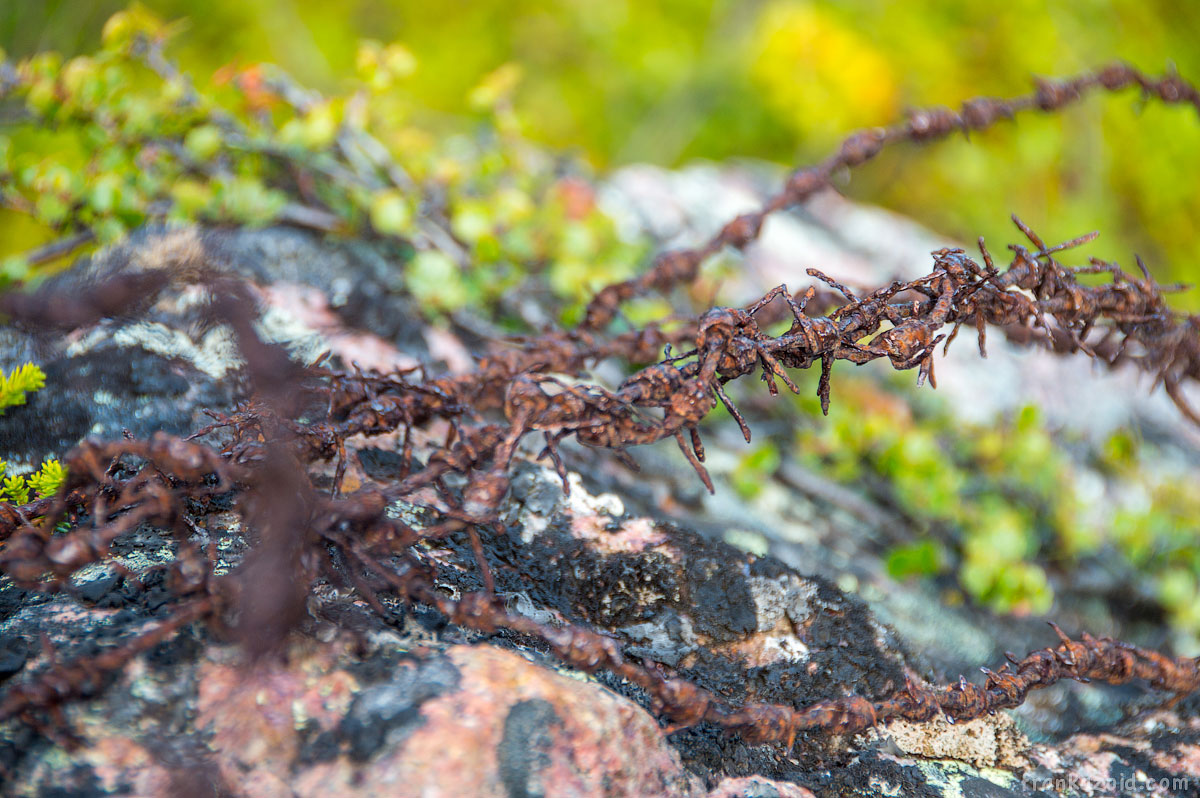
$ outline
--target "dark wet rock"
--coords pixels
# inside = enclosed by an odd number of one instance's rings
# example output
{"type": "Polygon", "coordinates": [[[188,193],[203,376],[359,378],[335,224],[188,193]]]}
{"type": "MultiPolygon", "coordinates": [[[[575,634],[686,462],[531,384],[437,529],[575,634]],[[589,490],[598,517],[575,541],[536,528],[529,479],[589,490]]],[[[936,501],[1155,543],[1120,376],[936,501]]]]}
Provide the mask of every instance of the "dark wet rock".
{"type": "Polygon", "coordinates": [[[679,665],[682,658],[697,650],[697,639],[689,618],[669,609],[664,609],[651,620],[623,627],[618,630],[623,637],[632,643],[626,647],[627,653],[675,667],[679,665]]]}
{"type": "Polygon", "coordinates": [[[24,667],[29,657],[29,645],[26,638],[15,635],[0,637],[0,681],[7,679],[20,672],[24,667]]]}
{"type": "Polygon", "coordinates": [[[739,569],[731,568],[727,557],[690,557],[687,571],[690,599],[695,609],[695,626],[701,632],[719,641],[733,640],[757,629],[756,608],[748,580],[739,569]]]}
{"type": "Polygon", "coordinates": [[[990,781],[975,776],[962,780],[959,785],[964,798],[1017,798],[1020,794],[1014,791],[1001,787],[990,781]]]}
{"type": "Polygon", "coordinates": [[[85,602],[93,604],[98,604],[124,580],[120,574],[106,574],[84,582],[76,588],[76,595],[85,602]]]}
{"type": "Polygon", "coordinates": [[[161,270],[171,275],[167,288],[120,318],[109,319],[71,336],[11,328],[0,331],[0,369],[34,361],[47,373],[47,387],[28,396],[26,403],[0,414],[0,452],[11,464],[36,466],[45,458],[60,454],[88,435],[119,439],[125,429],[142,438],[160,430],[184,435],[208,423],[201,408],[227,407],[246,392],[237,375],[240,365],[230,332],[205,316],[201,274],[234,274],[249,278],[256,286],[260,307],[259,329],[266,339],[284,344],[297,359],[309,362],[328,349],[340,363],[356,359],[365,367],[411,366],[428,354],[418,321],[395,282],[401,259],[359,242],[341,243],[289,228],[252,231],[147,228],[134,233],[127,242],[84,258],[71,270],[48,280],[44,290],[84,291],[103,278],[120,273],[161,270]],[[353,300],[355,304],[340,317],[336,311],[353,300]]]}
{"type": "Polygon", "coordinates": [[[368,686],[357,694],[338,730],[338,735],[345,739],[351,759],[361,763],[383,748],[399,746],[419,721],[420,707],[423,702],[458,686],[459,674],[450,662],[433,660],[414,667],[398,668],[390,682],[368,686]]]}
{"type": "Polygon", "coordinates": [[[544,774],[551,764],[550,754],[554,741],[553,732],[564,724],[553,704],[543,699],[530,699],[518,703],[509,709],[504,722],[503,736],[497,748],[497,757],[501,780],[510,798],[540,798],[553,793],[554,784],[543,783],[544,774]]]}
{"type": "Polygon", "coordinates": [[[373,479],[380,481],[390,481],[402,478],[404,463],[401,453],[371,446],[358,449],[357,454],[359,461],[367,475],[373,479]]]}

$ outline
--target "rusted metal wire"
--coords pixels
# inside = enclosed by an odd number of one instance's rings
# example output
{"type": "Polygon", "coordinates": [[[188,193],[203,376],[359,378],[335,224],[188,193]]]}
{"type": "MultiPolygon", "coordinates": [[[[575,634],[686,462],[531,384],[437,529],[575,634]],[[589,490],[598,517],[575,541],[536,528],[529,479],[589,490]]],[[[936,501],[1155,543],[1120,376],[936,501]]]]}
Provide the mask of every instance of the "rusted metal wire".
{"type": "Polygon", "coordinates": [[[651,695],[658,712],[678,729],[706,722],[737,732],[751,743],[783,743],[790,749],[798,732],[818,730],[833,734],[856,733],[897,718],[921,723],[941,717],[952,723],[974,719],[1022,704],[1030,691],[1048,687],[1062,680],[1097,681],[1118,685],[1141,678],[1155,688],[1181,695],[1200,690],[1200,658],[1173,657],[1108,638],[1096,638],[1084,633],[1081,640],[1071,640],[1056,624],[1050,624],[1061,642],[1057,647],[1034,650],[1023,658],[1007,652],[1008,662],[995,671],[981,667],[986,679],[982,687],[963,678],[946,686],[924,685],[909,675],[905,686],[889,699],[875,703],[852,694],[802,707],[752,702],[733,707],[710,692],[685,680],[668,678],[624,658],[615,639],[576,626],[547,627],[527,617],[509,614],[482,593],[470,594],[455,602],[421,585],[413,591],[413,598],[437,607],[455,623],[486,632],[504,628],[543,638],[562,661],[585,672],[607,669],[644,689],[651,695]]]}
{"type": "Polygon", "coordinates": [[[741,251],[758,238],[766,218],[775,211],[798,205],[829,185],[832,178],[841,170],[857,167],[878,155],[884,148],[903,141],[924,142],[942,139],[958,132],[980,131],[1027,110],[1058,111],[1096,90],[1117,91],[1136,85],[1144,95],[1169,103],[1189,103],[1200,112],[1200,91],[1172,71],[1160,78],[1150,77],[1129,65],[1118,61],[1093,72],[1062,81],[1039,80],[1033,93],[1005,100],[987,97],[974,98],[963,103],[958,113],[948,108],[933,108],[914,111],[905,122],[886,127],[862,130],[848,136],[832,154],[818,164],[795,171],[780,192],[769,199],[759,210],[736,217],[711,239],[698,248],[659,253],[649,270],[635,278],[603,288],[590,303],[580,329],[601,330],[611,322],[623,302],[651,291],[664,292],[676,285],[692,281],[704,260],[727,247],[741,251]]]}

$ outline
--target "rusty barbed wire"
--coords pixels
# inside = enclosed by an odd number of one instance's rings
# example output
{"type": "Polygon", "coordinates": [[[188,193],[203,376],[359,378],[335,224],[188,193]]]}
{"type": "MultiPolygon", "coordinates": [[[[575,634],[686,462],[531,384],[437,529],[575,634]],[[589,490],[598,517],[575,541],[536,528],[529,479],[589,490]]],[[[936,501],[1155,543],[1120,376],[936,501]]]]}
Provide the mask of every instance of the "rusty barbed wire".
{"type": "Polygon", "coordinates": [[[1080,640],[1072,640],[1055,624],[1049,623],[1061,642],[1057,647],[1034,650],[1022,659],[1007,651],[1008,662],[995,671],[980,667],[987,680],[982,687],[963,678],[947,686],[929,686],[906,674],[906,685],[889,699],[874,703],[860,696],[848,695],[802,707],[752,702],[735,707],[687,680],[666,677],[657,671],[626,660],[615,639],[578,626],[548,627],[528,617],[506,612],[485,593],[473,593],[454,601],[421,583],[410,586],[410,597],[438,608],[454,623],[488,633],[504,628],[543,639],[566,665],[591,673],[604,668],[649,692],[656,709],[676,730],[707,722],[737,733],[750,743],[782,743],[790,750],[799,732],[818,730],[832,734],[853,734],[894,719],[925,722],[941,717],[953,724],[1021,705],[1029,692],[1068,679],[1084,682],[1095,681],[1116,685],[1142,678],[1155,688],[1182,696],[1200,689],[1200,658],[1173,657],[1105,637],[1095,638],[1085,632],[1080,640]]]}
{"type": "MultiPolygon", "coordinates": [[[[818,394],[824,411],[828,411],[831,369],[838,359],[860,364],[886,357],[896,369],[919,368],[919,382],[935,381],[933,354],[939,342],[948,346],[964,323],[976,329],[981,355],[986,356],[986,328],[1025,329],[1050,349],[1062,349],[1055,341],[1066,335],[1071,349],[1099,357],[1111,368],[1128,361],[1153,374],[1185,416],[1197,420],[1180,387],[1200,379],[1200,317],[1174,313],[1163,295],[1175,286],[1160,287],[1143,267],[1142,277],[1131,276],[1114,263],[1094,259],[1081,268],[1066,267],[1054,256],[1095,238],[1094,233],[1049,247],[1031,229],[1013,217],[1035,249],[1013,244],[1013,260],[1005,271],[998,270],[984,242],[980,240],[982,264],[957,248],[933,252],[934,270],[922,278],[891,284],[861,296],[814,268],[808,273],[844,295],[846,303],[821,316],[807,316],[806,307],[816,291],[810,287],[798,300],[782,284],[746,308],[713,308],[686,329],[693,335],[687,350],[633,373],[613,391],[594,384],[568,384],[555,375],[577,371],[590,355],[623,354],[617,341],[602,349],[565,346],[514,352],[500,365],[486,359],[475,374],[425,382],[361,380],[352,389],[334,387],[331,403],[344,417],[306,432],[310,451],[332,451],[327,441],[355,434],[377,434],[418,425],[437,415],[452,418],[465,446],[455,454],[457,470],[491,460],[491,467],[473,476],[464,508],[468,516],[485,520],[507,489],[507,466],[524,434],[541,432],[546,451],[567,484],[556,446],[569,435],[588,446],[623,452],[628,447],[673,437],[710,492],[714,488],[705,470],[698,423],[720,402],[729,410],[749,442],[751,430],[723,389],[727,382],[757,371],[772,393],[778,390],[776,380],[798,393],[786,370],[821,366],[818,394]],[[470,409],[477,412],[495,403],[501,394],[508,431],[501,437],[494,432],[475,445],[457,421],[470,409]],[[756,321],[756,314],[778,299],[791,311],[793,323],[781,336],[769,337],[756,321]],[[1110,274],[1111,282],[1093,286],[1080,283],[1079,274],[1110,274]],[[512,374],[512,366],[533,355],[539,359],[522,373],[512,374]]],[[[406,482],[387,493],[392,499],[406,495],[418,482],[406,482]]]]}
{"type": "Polygon", "coordinates": [[[383,615],[382,593],[434,607],[456,624],[487,633],[504,629],[541,638],[564,663],[588,672],[605,669],[644,689],[672,730],[708,721],[753,741],[792,744],[799,731],[855,732],[894,718],[963,720],[1019,705],[1029,692],[1067,678],[1121,683],[1137,678],[1177,695],[1200,688],[1200,660],[1170,657],[1105,638],[1067,639],[986,673],[985,684],[925,685],[914,678],[885,701],[845,695],[804,707],[756,703],[731,706],[697,684],[665,676],[657,666],[624,658],[619,640],[579,626],[552,627],[507,611],[495,597],[483,547],[509,486],[509,469],[525,436],[537,433],[567,490],[567,473],[557,447],[567,438],[623,456],[626,448],[672,437],[710,491],[699,424],[719,403],[727,407],[749,442],[751,429],[723,389],[728,382],[757,372],[773,395],[779,384],[799,392],[788,370],[821,367],[818,394],[824,411],[829,407],[831,370],[839,359],[858,365],[883,358],[934,383],[933,352],[966,325],[974,330],[983,356],[989,326],[1065,354],[1081,351],[1113,367],[1128,362],[1154,376],[1185,416],[1200,424],[1182,389],[1200,379],[1200,317],[1175,313],[1139,259],[1140,277],[1102,260],[1070,268],[1055,257],[1095,237],[1095,233],[1050,247],[1014,216],[1029,245],[1013,244],[1010,264],[1001,271],[981,239],[979,261],[960,249],[937,250],[929,275],[859,294],[814,268],[807,273],[820,283],[795,294],[781,284],[747,307],[714,307],[690,322],[607,335],[602,331],[624,300],[649,289],[666,290],[722,246],[743,247],[756,236],[767,213],[801,201],[826,183],[835,170],[863,163],[893,141],[941,138],[956,130],[977,130],[1025,109],[1058,110],[1091,89],[1139,86],[1147,95],[1200,107],[1200,94],[1175,74],[1154,80],[1121,63],[1069,81],[1039,83],[1036,93],[1008,101],[986,98],[970,101],[957,113],[944,109],[917,112],[904,125],[853,134],[829,160],[793,175],[784,190],[758,212],[734,219],[708,246],[689,252],[663,253],[647,275],[601,290],[580,327],[514,340],[508,349],[479,360],[472,373],[430,378],[421,369],[384,375],[297,365],[255,332],[253,296],[241,282],[196,268],[181,277],[135,272],[107,277],[94,297],[56,291],[0,296],[0,311],[29,328],[61,329],[136,310],[174,279],[202,283],[210,290],[212,320],[232,327],[255,395],[185,439],[159,433],[145,441],[84,442],[66,457],[70,479],[57,496],[18,507],[0,506],[0,571],[22,586],[60,592],[79,569],[100,561],[120,569],[109,548],[121,536],[145,523],[171,530],[179,551],[166,583],[177,603],[165,621],[101,654],[49,669],[3,692],[0,717],[31,721],[95,690],[104,677],[185,625],[201,620],[259,657],[276,650],[303,616],[305,598],[319,578],[352,588],[383,615]],[[192,543],[193,519],[226,495],[259,542],[231,572],[216,576],[216,553],[192,543]],[[394,483],[342,495],[348,438],[401,432],[402,474],[394,483]],[[417,554],[418,545],[460,532],[468,535],[485,590],[452,599],[435,588],[435,565],[417,554]],[[614,389],[578,381],[596,362],[615,357],[636,368],[614,389]],[[386,509],[399,498],[429,511],[421,529],[389,516],[386,509]],[[306,465],[337,460],[330,491],[319,491],[306,465]],[[766,333],[766,316],[782,307],[792,324],[779,336],[766,333]],[[325,418],[297,421],[294,408],[320,401],[325,418]],[[219,430],[225,438],[219,450],[197,440],[219,430]],[[1093,286],[1079,281],[1082,274],[1108,275],[1110,281],[1093,286]],[[452,473],[466,478],[460,495],[445,485],[452,473]],[[422,465],[413,454],[418,445],[431,452],[422,465]]]}
{"type": "Polygon", "coordinates": [[[794,171],[781,191],[769,199],[759,210],[738,216],[701,247],[661,252],[646,272],[634,278],[605,287],[589,302],[580,330],[601,330],[608,326],[624,302],[651,291],[665,292],[675,285],[693,280],[703,262],[726,247],[741,251],[758,238],[766,218],[773,212],[799,204],[826,187],[839,171],[863,165],[887,147],[903,141],[919,143],[943,139],[956,132],[980,131],[1027,110],[1057,111],[1098,89],[1113,92],[1132,86],[1140,87],[1144,97],[1172,104],[1189,103],[1200,112],[1200,91],[1172,70],[1160,78],[1152,78],[1128,64],[1117,61],[1093,72],[1060,81],[1038,79],[1035,92],[1006,100],[982,96],[964,102],[958,113],[948,108],[932,108],[913,111],[904,123],[858,131],[845,138],[834,152],[820,163],[794,171]]]}

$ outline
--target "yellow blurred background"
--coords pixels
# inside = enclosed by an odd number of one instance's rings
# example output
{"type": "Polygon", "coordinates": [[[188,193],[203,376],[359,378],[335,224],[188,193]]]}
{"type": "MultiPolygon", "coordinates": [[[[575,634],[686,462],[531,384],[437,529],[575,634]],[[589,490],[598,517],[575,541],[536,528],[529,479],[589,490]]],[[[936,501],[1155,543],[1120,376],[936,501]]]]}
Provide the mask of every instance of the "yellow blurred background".
{"type": "MultiPolygon", "coordinates": [[[[925,3],[691,0],[352,0],[336,4],[324,0],[146,0],[145,5],[163,18],[187,20],[171,49],[187,70],[205,78],[222,67],[275,62],[305,84],[334,93],[354,72],[359,40],[402,41],[421,66],[406,88],[434,129],[449,131],[470,124],[469,94],[483,76],[508,63],[521,69],[514,97],[524,135],[553,149],[575,152],[601,170],[640,160],[674,166],[698,159],[756,158],[790,165],[815,160],[851,128],[895,122],[907,108],[1027,91],[1032,75],[1063,76],[1119,58],[1156,74],[1174,64],[1185,77],[1200,81],[1200,4],[1165,0],[1082,0],[1059,4],[1018,0],[995,4],[937,1],[925,3]]],[[[1008,214],[1016,212],[1049,239],[1064,239],[1097,228],[1103,235],[1086,253],[1132,265],[1134,251],[1142,254],[1160,279],[1194,280],[1200,272],[1200,195],[1194,181],[1200,170],[1200,120],[1192,109],[1143,102],[1129,91],[1114,98],[1095,98],[1057,117],[1028,116],[967,141],[960,138],[927,148],[897,147],[858,172],[842,187],[850,196],[898,210],[967,242],[982,234],[998,244],[1015,240],[1008,214]]],[[[104,20],[127,5],[119,0],[5,0],[0,6],[0,45],[12,59],[51,49],[68,56],[97,49],[104,20]]],[[[1181,307],[1200,308],[1200,291],[1178,296],[1181,307]]]]}

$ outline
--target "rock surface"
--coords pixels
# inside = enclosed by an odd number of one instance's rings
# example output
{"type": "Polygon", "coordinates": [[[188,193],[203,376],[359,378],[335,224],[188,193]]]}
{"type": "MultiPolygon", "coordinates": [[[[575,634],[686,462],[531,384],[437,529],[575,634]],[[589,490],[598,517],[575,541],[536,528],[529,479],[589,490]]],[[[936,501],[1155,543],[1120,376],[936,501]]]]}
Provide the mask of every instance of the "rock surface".
{"type": "MultiPolygon", "coordinates": [[[[323,584],[309,600],[309,617],[283,657],[248,665],[238,650],[196,626],[139,657],[92,698],[67,705],[64,726],[0,726],[0,788],[13,796],[675,796],[805,798],[820,796],[1193,795],[1200,791],[1200,702],[1138,713],[1162,700],[1142,685],[1105,689],[1072,685],[1045,691],[1016,713],[958,725],[897,723],[851,738],[807,734],[789,751],[778,745],[753,746],[705,725],[669,733],[654,719],[640,690],[603,672],[590,678],[564,668],[537,641],[502,632],[487,639],[454,627],[432,610],[389,603],[382,618],[350,591],[323,584]]],[[[707,498],[679,453],[656,447],[634,453],[644,470],[637,476],[595,453],[565,449],[573,480],[566,497],[552,469],[522,463],[504,505],[504,533],[486,540],[486,557],[510,609],[547,623],[580,622],[613,636],[629,656],[650,659],[728,699],[803,704],[852,692],[879,700],[903,685],[906,672],[939,682],[1053,639],[1041,622],[943,606],[929,586],[891,582],[880,560],[879,527],[895,520],[878,506],[847,514],[821,476],[787,467],[749,504],[727,485],[737,431],[719,431],[709,454],[718,494],[707,498]]],[[[0,455],[18,466],[31,466],[89,436],[192,431],[243,395],[229,335],[202,322],[194,289],[168,290],[145,314],[54,337],[0,330],[0,368],[31,359],[47,370],[48,386],[0,418],[0,455]]],[[[366,245],[323,242],[295,230],[252,232],[142,231],[127,245],[94,258],[64,280],[88,281],[118,268],[186,268],[200,258],[252,279],[262,304],[259,328],[307,363],[326,350],[343,362],[384,369],[431,361],[469,366],[469,331],[426,329],[406,304],[393,259],[366,245]]],[[[158,566],[174,557],[168,536],[142,527],[116,543],[119,562],[143,576],[140,584],[104,567],[81,573],[67,594],[37,596],[0,580],[0,682],[18,684],[48,665],[47,640],[64,660],[137,633],[169,610],[158,566]]],[[[1051,419],[1091,433],[1124,424],[1158,430],[1194,456],[1196,438],[1161,397],[1148,400],[1125,372],[1098,377],[1079,361],[1024,352],[997,340],[986,367],[966,345],[939,367],[941,391],[961,391],[963,414],[983,418],[1029,401],[1042,403],[1051,419]]],[[[866,284],[925,269],[929,251],[948,243],[894,216],[826,195],[803,212],[774,218],[733,289],[750,297],[813,266],[866,284]]],[[[769,187],[753,173],[696,169],[672,174],[640,167],[617,174],[605,200],[625,226],[674,242],[712,230],[769,187]]],[[[437,552],[443,589],[455,594],[480,588],[468,541],[451,536],[437,552]]],[[[394,442],[358,441],[349,484],[388,480],[395,465],[394,442]]],[[[247,546],[234,519],[216,513],[196,541],[218,545],[224,568],[236,566],[247,546]]]]}

